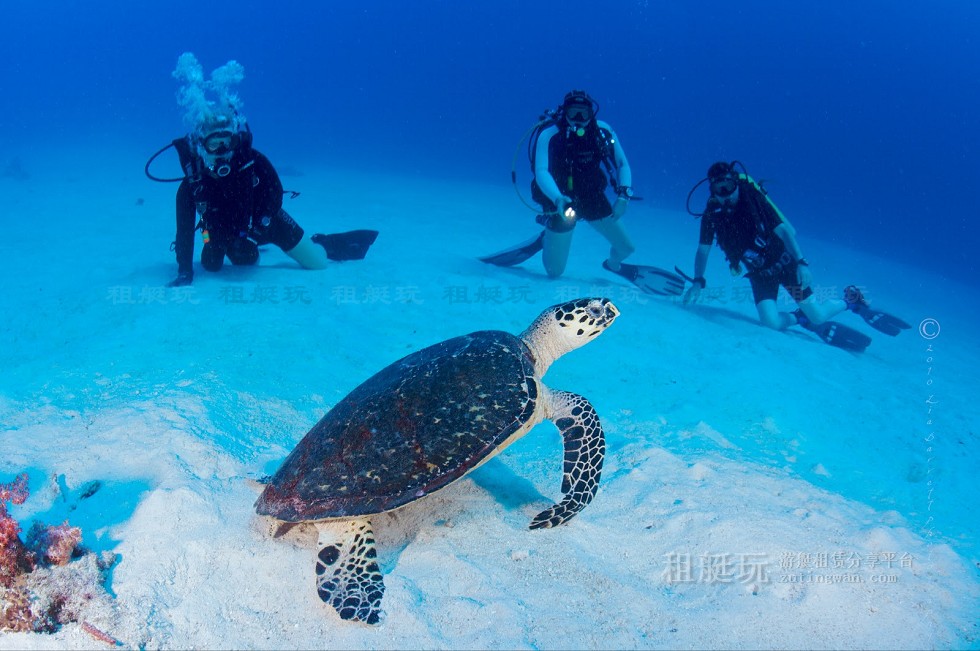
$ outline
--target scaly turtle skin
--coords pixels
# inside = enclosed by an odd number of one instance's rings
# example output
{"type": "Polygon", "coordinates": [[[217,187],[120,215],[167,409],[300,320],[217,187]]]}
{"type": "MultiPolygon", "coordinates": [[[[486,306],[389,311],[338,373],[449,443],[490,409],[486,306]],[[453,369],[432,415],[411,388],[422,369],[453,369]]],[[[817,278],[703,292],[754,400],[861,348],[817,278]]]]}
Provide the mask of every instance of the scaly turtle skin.
{"type": "Polygon", "coordinates": [[[596,338],[620,313],[608,299],[595,298],[574,300],[545,310],[520,337],[502,331],[480,331],[445,341],[408,355],[372,376],[331,409],[296,446],[267,485],[256,504],[257,513],[288,522],[315,522],[321,534],[316,574],[319,598],[334,607],[342,618],[378,624],[384,587],[368,516],[396,509],[442,488],[479,466],[546,418],[555,422],[564,437],[563,500],[532,519],[531,528],[553,527],[570,519],[592,500],[598,485],[604,453],[604,439],[599,419],[590,403],[580,395],[548,389],[540,380],[554,359],[596,338]]]}

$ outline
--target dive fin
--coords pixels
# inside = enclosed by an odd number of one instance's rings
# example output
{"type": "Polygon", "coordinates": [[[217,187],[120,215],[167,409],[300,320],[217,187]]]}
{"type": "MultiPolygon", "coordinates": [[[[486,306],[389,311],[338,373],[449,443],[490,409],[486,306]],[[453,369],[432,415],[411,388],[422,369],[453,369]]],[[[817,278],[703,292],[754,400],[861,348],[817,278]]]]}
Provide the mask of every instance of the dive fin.
{"type": "Polygon", "coordinates": [[[373,230],[355,230],[347,232],[326,235],[324,234],[314,234],[310,239],[324,248],[328,259],[336,261],[359,260],[365,257],[370,247],[375,241],[380,232],[373,230]]]}
{"type": "Polygon", "coordinates": [[[881,332],[891,336],[897,336],[903,330],[911,328],[910,324],[895,316],[881,311],[875,310],[865,305],[858,305],[852,310],[864,319],[867,324],[872,327],[881,332]]]}
{"type": "Polygon", "coordinates": [[[684,280],[693,284],[696,280],[686,273],[677,266],[675,264],[675,270],[684,280]]]}
{"type": "Polygon", "coordinates": [[[683,293],[685,285],[684,279],[680,276],[667,270],[645,265],[636,265],[625,263],[620,263],[620,269],[614,272],[608,265],[608,261],[603,261],[603,268],[628,280],[647,293],[668,296],[677,296],[683,293]]]}
{"type": "Polygon", "coordinates": [[[890,336],[897,336],[903,330],[911,328],[910,324],[895,316],[879,310],[872,309],[857,286],[851,285],[844,289],[844,299],[847,305],[847,309],[862,317],[868,325],[890,336]]]}
{"type": "Polygon", "coordinates": [[[538,235],[526,241],[495,254],[479,258],[480,261],[498,266],[508,267],[517,265],[523,262],[542,250],[543,246],[544,231],[541,231],[538,235]]]}
{"type": "Polygon", "coordinates": [[[816,334],[827,344],[852,352],[863,352],[871,343],[872,339],[859,331],[837,322],[829,321],[816,325],[811,322],[803,315],[801,310],[796,310],[793,314],[797,317],[798,323],[804,328],[816,334]]]}

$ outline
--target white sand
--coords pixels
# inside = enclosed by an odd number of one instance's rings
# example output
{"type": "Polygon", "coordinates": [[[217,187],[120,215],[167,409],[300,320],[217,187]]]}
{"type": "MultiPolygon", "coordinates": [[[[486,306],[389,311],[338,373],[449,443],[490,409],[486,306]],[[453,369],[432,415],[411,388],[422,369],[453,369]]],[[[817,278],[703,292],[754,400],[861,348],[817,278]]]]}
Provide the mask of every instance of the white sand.
{"type": "MultiPolygon", "coordinates": [[[[12,203],[0,263],[5,278],[3,374],[0,384],[0,482],[29,470],[33,496],[15,515],[82,526],[87,546],[121,555],[110,579],[116,610],[92,616],[128,647],[160,648],[976,648],[980,592],[975,516],[964,514],[976,500],[976,369],[980,356],[972,333],[977,300],[967,289],[800,235],[819,284],[837,287],[859,281],[876,301],[913,321],[936,317],[943,329],[931,352],[915,331],[888,340],[848,314],[839,319],[875,336],[868,353],[856,358],[802,333],[772,333],[757,325],[751,301],[739,300],[716,249],[708,280],[728,300],[692,308],[638,295],[600,268],[605,244],[585,227],[577,234],[566,278],[547,282],[537,261],[504,271],[473,259],[533,234],[532,214],[520,208],[510,188],[310,170],[284,183],[304,193],[286,207],[309,232],[374,226],[383,232],[367,260],[304,273],[272,246],[264,250],[260,268],[198,272],[191,292],[159,290],[172,276],[173,186],[150,184],[133,172],[142,151],[88,183],[92,170],[0,184],[12,203]],[[559,496],[561,445],[553,425],[543,425],[480,470],[444,491],[375,522],[386,585],[386,621],[377,628],[343,622],[314,595],[312,541],[301,531],[272,540],[253,516],[257,479],[273,472],[298,439],[347,391],[399,356],[448,337],[479,329],[522,330],[545,306],[579,294],[603,294],[616,301],[624,316],[599,340],[555,363],[546,382],[590,397],[603,419],[609,447],[597,499],[565,527],[531,533],[528,520],[559,496]],[[104,487],[68,514],[57,476],[70,492],[97,478],[104,487]],[[937,440],[925,442],[928,417],[937,440]]],[[[698,226],[689,217],[636,203],[627,222],[638,244],[635,262],[690,268],[698,226]]],[[[53,635],[0,634],[0,648],[90,648],[100,645],[74,624],[53,635]]]]}

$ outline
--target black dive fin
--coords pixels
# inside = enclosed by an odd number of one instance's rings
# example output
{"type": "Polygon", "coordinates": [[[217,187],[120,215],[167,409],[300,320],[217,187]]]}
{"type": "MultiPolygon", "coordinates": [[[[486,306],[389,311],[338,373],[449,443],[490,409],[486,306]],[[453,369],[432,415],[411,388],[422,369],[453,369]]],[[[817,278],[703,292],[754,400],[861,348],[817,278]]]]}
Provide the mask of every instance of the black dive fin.
{"type": "Polygon", "coordinates": [[[828,321],[816,326],[809,326],[808,329],[815,333],[827,344],[854,352],[863,352],[870,344],[872,339],[866,335],[852,328],[834,321],[828,321]]]}
{"type": "Polygon", "coordinates": [[[684,280],[693,284],[696,280],[687,274],[677,266],[675,264],[675,270],[684,280]]]}
{"type": "Polygon", "coordinates": [[[866,335],[854,329],[834,321],[828,321],[818,325],[813,324],[803,315],[801,309],[793,313],[802,327],[816,334],[827,344],[853,352],[863,352],[873,340],[866,335]]]}
{"type": "Polygon", "coordinates": [[[311,237],[312,241],[324,247],[328,259],[336,261],[359,260],[365,257],[370,247],[375,241],[379,233],[374,230],[355,230],[347,232],[332,234],[315,234],[311,237]]]}
{"type": "Polygon", "coordinates": [[[620,270],[614,271],[608,266],[608,262],[604,261],[602,267],[628,280],[647,293],[668,296],[677,296],[683,293],[685,285],[684,278],[670,271],[651,266],[620,263],[620,270]]]}
{"type": "Polygon", "coordinates": [[[479,258],[480,261],[498,266],[508,267],[517,265],[523,262],[542,250],[543,246],[544,231],[541,231],[538,235],[526,241],[500,252],[484,257],[479,258]]]}
{"type": "Polygon", "coordinates": [[[897,336],[903,330],[911,328],[910,324],[895,316],[884,312],[873,309],[866,305],[858,304],[853,309],[854,312],[863,318],[868,325],[879,331],[891,336],[897,336]]]}
{"type": "Polygon", "coordinates": [[[847,305],[847,309],[854,312],[863,318],[867,324],[879,331],[892,336],[897,336],[903,330],[911,328],[910,324],[895,316],[878,310],[872,309],[858,286],[850,285],[844,289],[844,299],[847,305]]]}

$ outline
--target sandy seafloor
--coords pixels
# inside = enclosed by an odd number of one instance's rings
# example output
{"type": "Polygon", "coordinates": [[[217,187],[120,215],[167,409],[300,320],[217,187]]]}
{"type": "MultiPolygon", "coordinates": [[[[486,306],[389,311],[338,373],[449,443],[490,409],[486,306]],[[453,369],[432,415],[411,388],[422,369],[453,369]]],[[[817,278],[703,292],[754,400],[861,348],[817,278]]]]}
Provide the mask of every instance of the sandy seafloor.
{"type": "MultiPolygon", "coordinates": [[[[976,511],[978,442],[976,292],[942,278],[799,234],[819,286],[834,294],[853,281],[868,288],[870,299],[914,323],[936,318],[941,336],[927,341],[914,330],[890,340],[848,313],[839,319],[874,336],[870,351],[858,357],[827,346],[805,332],[775,333],[758,326],[745,281],[731,281],[716,248],[707,280],[719,299],[694,308],[639,294],[600,267],[607,246],[589,228],[580,228],[565,278],[548,282],[537,261],[504,271],[474,259],[534,234],[533,215],[520,206],[509,185],[466,184],[426,177],[310,168],[283,181],[303,194],[285,206],[309,232],[374,227],[382,232],[367,260],[303,272],[273,246],[263,250],[260,267],[198,273],[190,291],[162,289],[173,276],[173,186],[151,184],[141,176],[142,152],[125,152],[101,170],[84,157],[23,180],[1,179],[7,206],[0,269],[4,280],[0,388],[0,482],[28,471],[33,495],[14,515],[82,526],[85,546],[120,555],[110,577],[115,609],[88,613],[88,620],[133,648],[977,648],[980,590],[976,511]],[[558,530],[528,531],[529,519],[560,496],[561,446],[554,426],[542,425],[462,482],[374,523],[387,587],[384,624],[375,628],[343,622],[314,596],[312,541],[299,534],[272,540],[253,515],[257,479],[270,473],[311,426],[354,386],[405,353],[478,328],[520,331],[546,306],[577,295],[606,295],[617,303],[623,315],[600,339],[556,362],[545,381],[590,397],[602,418],[609,444],[600,492],[590,507],[558,530]],[[103,488],[84,501],[74,493],[95,479],[103,488]]],[[[691,268],[698,224],[685,215],[636,202],[626,219],[638,247],[633,262],[691,268]]],[[[101,644],[70,624],[54,635],[0,634],[0,648],[92,648],[101,644]]]]}

